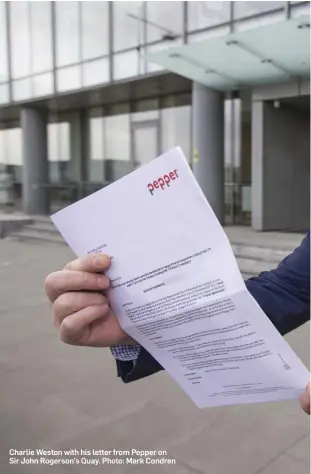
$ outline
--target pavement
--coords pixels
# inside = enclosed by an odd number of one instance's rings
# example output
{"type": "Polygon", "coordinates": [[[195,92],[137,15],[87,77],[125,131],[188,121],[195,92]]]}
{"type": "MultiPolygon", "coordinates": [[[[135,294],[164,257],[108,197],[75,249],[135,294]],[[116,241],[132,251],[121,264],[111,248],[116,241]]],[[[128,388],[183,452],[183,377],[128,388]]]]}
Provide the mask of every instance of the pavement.
{"type": "MultiPolygon", "coordinates": [[[[309,418],[302,412],[297,401],[226,407],[198,410],[179,387],[164,372],[131,384],[124,384],[116,377],[115,364],[109,350],[71,347],[60,342],[51,321],[51,311],[44,294],[43,281],[49,272],[62,268],[73,256],[66,246],[1,240],[0,245],[0,437],[0,474],[92,474],[98,472],[106,474],[295,474],[305,474],[310,471],[309,430],[309,418]],[[23,456],[9,456],[9,449],[34,450],[41,448],[59,450],[73,449],[82,450],[166,450],[162,458],[176,460],[176,464],[140,465],[108,464],[98,466],[86,464],[70,465],[33,465],[9,464],[9,457],[21,460],[23,456]]],[[[292,333],[286,338],[302,360],[309,366],[309,325],[305,325],[292,333]]],[[[95,457],[84,452],[86,461],[95,457]]]]}

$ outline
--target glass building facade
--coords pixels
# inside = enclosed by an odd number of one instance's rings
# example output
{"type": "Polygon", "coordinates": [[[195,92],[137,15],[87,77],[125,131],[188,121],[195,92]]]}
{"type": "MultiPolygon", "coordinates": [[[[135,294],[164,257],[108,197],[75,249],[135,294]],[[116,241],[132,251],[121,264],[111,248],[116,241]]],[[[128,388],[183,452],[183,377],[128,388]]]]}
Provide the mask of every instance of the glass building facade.
{"type": "MultiPolygon", "coordinates": [[[[214,2],[151,1],[145,2],[68,1],[56,2],[43,1],[29,2],[0,2],[0,169],[8,171],[13,176],[15,202],[18,206],[22,185],[23,149],[20,119],[9,111],[42,102],[48,111],[47,137],[48,141],[49,180],[41,186],[50,186],[53,204],[58,207],[119,178],[175,145],[180,145],[192,166],[194,156],[192,129],[192,110],[191,81],[184,81],[183,86],[175,91],[172,87],[158,95],[147,88],[143,99],[130,94],[115,94],[113,100],[101,100],[101,93],[96,100],[80,102],[75,107],[74,98],[79,92],[88,91],[95,95],[105,87],[118,87],[120,91],[132,81],[167,74],[163,67],[148,61],[148,54],[175,46],[194,43],[206,38],[212,38],[303,15],[309,14],[309,2],[264,1],[214,2]],[[81,125],[88,135],[81,154],[78,137],[81,125]],[[54,106],[55,98],[58,104],[70,100],[70,105],[54,106]],[[8,111],[7,115],[1,114],[1,110],[8,111]]],[[[251,112],[249,97],[247,93],[236,96],[227,93],[224,103],[224,171],[225,222],[229,224],[249,224],[251,215],[249,192],[251,184],[251,112]]]]}

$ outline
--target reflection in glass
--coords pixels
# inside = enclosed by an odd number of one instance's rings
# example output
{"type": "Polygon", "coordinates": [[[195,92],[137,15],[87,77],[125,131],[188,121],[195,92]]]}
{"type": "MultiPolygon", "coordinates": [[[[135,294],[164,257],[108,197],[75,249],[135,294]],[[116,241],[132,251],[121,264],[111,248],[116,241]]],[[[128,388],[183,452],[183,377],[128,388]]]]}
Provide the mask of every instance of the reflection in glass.
{"type": "Polygon", "coordinates": [[[10,128],[12,129],[0,130],[0,163],[8,165],[21,166],[22,164],[22,134],[20,128],[10,128]]]}
{"type": "Polygon", "coordinates": [[[147,43],[160,40],[164,41],[166,39],[173,39],[177,36],[182,34],[183,24],[183,2],[179,1],[166,1],[162,2],[156,1],[146,1],[147,15],[147,43]]]}
{"type": "Polygon", "coordinates": [[[143,2],[131,1],[127,2],[121,1],[112,2],[113,10],[113,47],[114,51],[118,51],[143,44],[144,21],[142,21],[144,17],[144,7],[143,2]]]}
{"type": "Polygon", "coordinates": [[[78,62],[80,61],[79,46],[79,6],[77,1],[62,1],[60,2],[55,2],[56,12],[56,62],[57,66],[63,66],[78,62]]]}
{"type": "Polygon", "coordinates": [[[82,39],[82,60],[86,60],[106,55],[109,53],[109,28],[108,21],[109,19],[108,2],[104,1],[82,1],[81,4],[82,39]]]}
{"type": "Polygon", "coordinates": [[[234,18],[240,18],[249,16],[254,14],[261,13],[279,8],[285,7],[284,2],[280,1],[238,1],[234,3],[234,18]]]}
{"type": "Polygon", "coordinates": [[[27,79],[22,79],[14,81],[13,82],[13,99],[14,101],[18,101],[28,99],[32,97],[32,89],[31,78],[25,78],[27,79]]]}
{"type": "Polygon", "coordinates": [[[31,63],[30,59],[31,55],[30,48],[31,41],[30,40],[29,7],[29,2],[14,1],[9,3],[10,9],[10,36],[12,55],[11,61],[12,67],[12,77],[16,78],[29,75],[31,74],[31,63]]]}
{"type": "Polygon", "coordinates": [[[34,76],[33,77],[33,78],[34,97],[38,97],[51,95],[53,92],[53,77],[52,73],[44,73],[46,74],[42,74],[34,76]]]}
{"type": "Polygon", "coordinates": [[[50,70],[52,69],[52,50],[51,15],[51,2],[39,1],[37,2],[29,2],[30,8],[31,22],[32,50],[31,52],[33,73],[38,73],[50,70]]]}
{"type": "Polygon", "coordinates": [[[106,155],[106,164],[105,177],[107,181],[113,181],[120,178],[128,173],[132,170],[132,165],[130,159],[131,153],[130,142],[130,126],[129,115],[119,115],[115,116],[110,116],[105,118],[105,133],[106,155]]]}
{"type": "Polygon", "coordinates": [[[109,81],[109,58],[104,58],[98,60],[87,62],[82,65],[83,71],[83,87],[91,86],[104,83],[109,81]]]}
{"type": "Polygon", "coordinates": [[[139,75],[139,54],[138,50],[128,51],[129,52],[115,54],[113,57],[113,79],[118,80],[139,75]]]}
{"type": "Polygon", "coordinates": [[[57,91],[62,92],[81,88],[81,66],[71,66],[73,67],[68,67],[57,71],[57,91]]]}
{"type": "Polygon", "coordinates": [[[94,183],[102,182],[104,178],[105,170],[105,164],[104,160],[105,156],[104,147],[104,117],[91,117],[89,121],[90,131],[90,150],[89,173],[88,180],[94,183]]]}
{"type": "Polygon", "coordinates": [[[133,159],[135,164],[135,168],[142,165],[146,164],[155,158],[159,155],[158,144],[158,122],[144,122],[140,124],[139,123],[133,124],[133,131],[132,135],[133,139],[133,159]]]}
{"type": "Polygon", "coordinates": [[[48,124],[48,149],[49,171],[50,182],[60,182],[66,180],[66,167],[70,159],[70,130],[69,123],[65,122],[60,123],[56,123],[48,124]]]}
{"type": "Polygon", "coordinates": [[[3,0],[0,4],[0,82],[8,81],[8,74],[7,41],[7,29],[5,9],[6,9],[6,4],[3,0]]]}
{"type": "Polygon", "coordinates": [[[177,107],[172,107],[161,109],[161,153],[165,152],[171,148],[176,146],[180,146],[189,162],[191,162],[192,155],[191,150],[191,108],[190,104],[185,106],[177,107]]]}
{"type": "Polygon", "coordinates": [[[188,31],[191,31],[205,28],[231,21],[230,20],[230,1],[193,1],[187,2],[188,10],[188,31]]]}
{"type": "Polygon", "coordinates": [[[4,104],[9,102],[9,88],[8,84],[1,84],[0,87],[0,104],[4,104]]]}
{"type": "Polygon", "coordinates": [[[120,115],[114,116],[106,117],[105,124],[106,148],[106,155],[108,159],[125,161],[130,160],[130,130],[129,115],[120,115]]]}

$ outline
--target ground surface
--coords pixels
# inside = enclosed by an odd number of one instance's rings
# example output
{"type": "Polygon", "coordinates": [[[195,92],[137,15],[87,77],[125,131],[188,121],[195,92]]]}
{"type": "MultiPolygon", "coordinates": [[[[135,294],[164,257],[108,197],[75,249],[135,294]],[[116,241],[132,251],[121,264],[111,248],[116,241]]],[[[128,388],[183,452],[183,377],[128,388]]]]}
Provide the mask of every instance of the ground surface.
{"type": "MultiPolygon", "coordinates": [[[[199,410],[187,398],[165,372],[126,386],[117,379],[114,362],[108,350],[69,347],[59,342],[51,321],[51,315],[43,290],[44,277],[51,271],[61,268],[72,255],[65,246],[0,241],[0,372],[1,378],[0,403],[0,474],[90,474],[98,472],[109,474],[154,474],[158,473],[187,474],[306,474],[309,470],[309,419],[301,411],[296,401],[278,403],[199,410]],[[9,449],[35,449],[41,447],[48,449],[155,449],[167,450],[168,457],[177,459],[177,465],[108,465],[96,467],[88,465],[64,466],[8,465],[9,449]]],[[[287,339],[307,365],[309,360],[309,325],[291,333],[287,339]]]]}

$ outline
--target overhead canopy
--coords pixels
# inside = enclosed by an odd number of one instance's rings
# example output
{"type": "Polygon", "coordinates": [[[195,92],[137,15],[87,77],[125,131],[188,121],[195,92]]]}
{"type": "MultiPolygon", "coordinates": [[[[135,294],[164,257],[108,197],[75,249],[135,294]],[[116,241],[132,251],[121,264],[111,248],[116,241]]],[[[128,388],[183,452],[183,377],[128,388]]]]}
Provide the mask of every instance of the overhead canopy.
{"type": "Polygon", "coordinates": [[[310,75],[310,17],[300,17],[302,18],[288,20],[220,37],[207,39],[203,41],[170,48],[147,56],[148,60],[161,66],[170,71],[212,88],[223,91],[274,83],[284,82],[299,78],[307,79],[310,75]]]}

